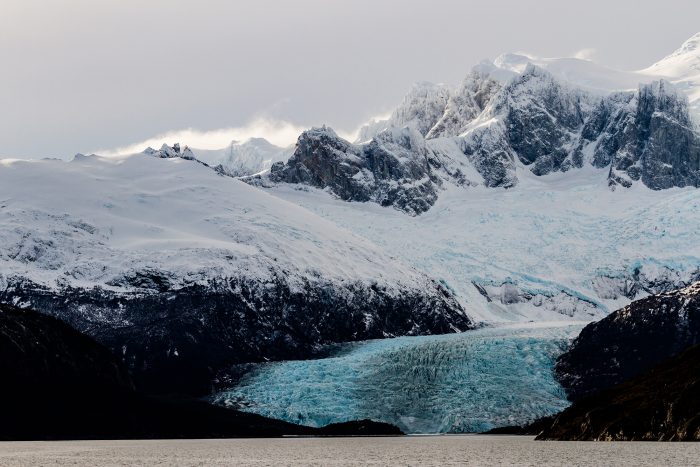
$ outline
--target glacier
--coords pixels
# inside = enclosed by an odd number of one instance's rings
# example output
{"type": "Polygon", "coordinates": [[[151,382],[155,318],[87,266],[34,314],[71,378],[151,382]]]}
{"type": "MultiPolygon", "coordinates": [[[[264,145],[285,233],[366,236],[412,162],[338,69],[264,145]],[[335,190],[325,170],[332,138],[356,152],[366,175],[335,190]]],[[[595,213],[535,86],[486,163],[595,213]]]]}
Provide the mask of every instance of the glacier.
{"type": "Polygon", "coordinates": [[[457,334],[386,339],[338,345],[328,358],[258,364],[249,369],[233,388],[218,393],[211,398],[215,403],[297,423],[314,426],[366,418],[395,424],[408,433],[456,433],[481,432],[495,427],[523,424],[560,411],[569,405],[564,392],[553,376],[554,361],[581,329],[582,323],[553,323],[549,322],[488,327],[457,334]]]}
{"type": "Polygon", "coordinates": [[[306,208],[379,246],[390,255],[400,259],[440,281],[460,299],[470,316],[477,321],[496,322],[558,321],[567,319],[593,321],[646,295],[684,286],[696,280],[700,271],[700,235],[696,227],[700,219],[700,190],[681,187],[658,192],[642,186],[612,191],[607,188],[607,170],[587,167],[573,171],[536,176],[525,172],[518,186],[508,189],[492,189],[481,186],[472,187],[467,197],[462,190],[448,186],[431,210],[415,218],[371,203],[347,202],[334,198],[324,191],[308,187],[303,190],[288,186],[273,187],[265,191],[306,208]]]}

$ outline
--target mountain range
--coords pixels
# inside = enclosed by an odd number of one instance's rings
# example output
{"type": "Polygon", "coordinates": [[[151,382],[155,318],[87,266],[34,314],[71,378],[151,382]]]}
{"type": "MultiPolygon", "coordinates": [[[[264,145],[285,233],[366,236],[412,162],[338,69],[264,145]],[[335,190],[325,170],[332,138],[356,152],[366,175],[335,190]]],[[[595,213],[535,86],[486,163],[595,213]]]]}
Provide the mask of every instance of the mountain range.
{"type": "Polygon", "coordinates": [[[209,393],[230,367],[241,363],[313,357],[324,344],[398,336],[459,332],[484,324],[536,321],[593,321],[646,296],[685,287],[700,279],[700,237],[697,232],[700,197],[700,135],[698,128],[700,35],[693,36],[677,51],[643,71],[619,72],[580,59],[543,59],[512,53],[475,66],[458,88],[419,82],[388,118],[362,127],[355,142],[343,139],[327,126],[304,131],[293,148],[280,148],[260,139],[238,142],[214,152],[174,144],[122,157],[77,156],[71,161],[0,161],[0,301],[56,316],[110,348],[128,366],[137,387],[154,392],[209,393]]]}

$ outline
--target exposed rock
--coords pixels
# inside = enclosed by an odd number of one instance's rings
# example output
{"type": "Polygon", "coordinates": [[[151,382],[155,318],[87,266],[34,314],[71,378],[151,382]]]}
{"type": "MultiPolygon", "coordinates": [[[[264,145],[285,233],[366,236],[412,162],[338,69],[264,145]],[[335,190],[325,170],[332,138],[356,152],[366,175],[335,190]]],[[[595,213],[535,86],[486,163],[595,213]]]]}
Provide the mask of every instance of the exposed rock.
{"type": "Polygon", "coordinates": [[[0,388],[0,409],[3,419],[0,429],[0,439],[99,439],[122,438],[167,438],[266,437],[288,435],[398,435],[402,432],[392,425],[365,420],[317,428],[306,427],[208,404],[202,401],[179,397],[151,397],[135,392],[125,367],[105,348],[56,319],[28,310],[21,310],[0,304],[0,370],[4,381],[0,388]]]}
{"type": "Polygon", "coordinates": [[[516,161],[517,156],[508,143],[502,126],[498,125],[480,127],[470,131],[463,137],[458,139],[461,151],[476,170],[483,178],[484,185],[488,187],[494,187],[511,188],[517,184],[516,161]]]}
{"type": "Polygon", "coordinates": [[[570,349],[559,357],[555,366],[555,373],[572,401],[603,390],[641,373],[658,363],[700,341],[700,282],[683,289],[651,296],[636,301],[601,320],[586,326],[574,341],[570,349]]]}
{"type": "Polygon", "coordinates": [[[386,436],[395,436],[404,434],[399,428],[391,424],[369,420],[363,420],[335,423],[316,429],[316,435],[321,436],[375,436],[379,435],[386,436]]]}
{"type": "Polygon", "coordinates": [[[277,163],[271,168],[270,180],[274,182],[301,183],[320,188],[326,188],[345,201],[372,201],[384,206],[394,206],[412,215],[419,214],[429,209],[436,201],[440,180],[433,172],[431,165],[434,154],[426,145],[424,139],[415,129],[408,127],[383,131],[369,142],[361,145],[354,145],[337,136],[330,128],[322,127],[306,131],[299,138],[295,152],[286,165],[277,163]]]}
{"type": "Polygon", "coordinates": [[[360,283],[342,285],[329,281],[318,283],[308,280],[303,287],[290,284],[283,276],[267,284],[253,280],[235,279],[206,286],[198,285],[169,289],[166,277],[151,270],[151,275],[145,272],[124,279],[143,288],[130,292],[99,287],[84,289],[68,287],[59,290],[45,288],[29,281],[11,282],[0,294],[0,302],[25,303],[45,313],[54,315],[108,347],[127,365],[139,389],[149,392],[203,394],[211,392],[212,382],[219,371],[238,363],[307,358],[322,344],[407,335],[456,332],[471,328],[472,324],[460,306],[447,291],[435,285],[443,293],[430,298],[427,294],[406,290],[397,295],[379,286],[360,283]]]}
{"type": "MultiPolygon", "coordinates": [[[[573,405],[557,415],[536,438],[540,440],[669,441],[700,441],[700,346],[695,346],[663,362],[641,375],[591,396],[575,401],[573,405]]],[[[620,362],[623,367],[629,362],[620,362]]]]}
{"type": "Polygon", "coordinates": [[[542,69],[529,64],[524,73],[507,84],[494,98],[492,111],[494,115],[502,115],[507,141],[522,163],[529,166],[532,172],[537,175],[544,175],[553,171],[566,170],[584,165],[581,154],[571,148],[583,123],[590,104],[591,97],[585,93],[560,83],[550,74],[542,69]]]}
{"type": "Polygon", "coordinates": [[[646,85],[641,85],[636,93],[617,94],[603,100],[596,109],[583,132],[583,137],[596,142],[594,153],[593,164],[599,167],[610,167],[610,183],[629,187],[635,181],[641,180],[645,185],[653,189],[664,189],[676,186],[700,186],[700,139],[689,114],[687,98],[676,91],[670,83],[662,80],[646,85]]]}
{"type": "Polygon", "coordinates": [[[181,150],[180,143],[176,143],[171,147],[164,143],[159,150],[155,150],[149,147],[142,152],[145,154],[150,155],[155,157],[164,158],[180,158],[188,160],[196,160],[195,156],[188,146],[186,146],[181,150]]]}
{"type": "Polygon", "coordinates": [[[551,426],[555,416],[547,416],[538,419],[528,425],[520,426],[507,426],[495,428],[485,432],[482,434],[495,435],[508,435],[531,436],[536,436],[538,435],[551,426]]]}
{"type": "Polygon", "coordinates": [[[95,157],[88,162],[18,162],[9,170],[0,170],[0,266],[0,301],[54,315],[109,347],[130,367],[139,388],[162,392],[207,393],[217,372],[238,362],[310,357],[317,345],[407,334],[425,334],[463,331],[472,323],[452,293],[442,285],[381,250],[377,246],[300,207],[191,162],[135,155],[118,160],[95,157]]]}

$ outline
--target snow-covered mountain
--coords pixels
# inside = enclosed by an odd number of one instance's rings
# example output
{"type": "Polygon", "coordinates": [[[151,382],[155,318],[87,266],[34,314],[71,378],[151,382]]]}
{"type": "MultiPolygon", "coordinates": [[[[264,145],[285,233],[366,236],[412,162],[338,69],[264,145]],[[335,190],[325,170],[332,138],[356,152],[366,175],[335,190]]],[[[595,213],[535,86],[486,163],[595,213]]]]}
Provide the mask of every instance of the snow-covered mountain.
{"type": "Polygon", "coordinates": [[[365,127],[369,139],[353,145],[325,127],[303,132],[289,161],[273,165],[270,174],[249,180],[276,195],[302,205],[367,238],[450,286],[473,316],[487,321],[572,318],[594,319],[643,296],[685,286],[700,277],[697,224],[700,177],[700,138],[685,90],[651,72],[618,72],[581,59],[540,59],[507,53],[493,62],[479,63],[445,101],[443,93],[418,91],[432,88],[424,83],[411,90],[391,119],[365,127]],[[406,109],[432,109],[412,113],[406,109]],[[412,115],[405,121],[398,115],[412,115]]]}
{"type": "Polygon", "coordinates": [[[435,84],[427,82],[419,82],[414,85],[404,98],[402,102],[386,120],[372,121],[360,128],[356,142],[362,143],[370,140],[385,128],[400,128],[408,126],[418,131],[424,137],[438,121],[442,115],[450,96],[450,88],[443,84],[435,84]]]}
{"type": "Polygon", "coordinates": [[[680,48],[658,62],[643,70],[639,73],[652,76],[660,76],[664,77],[675,84],[681,91],[687,95],[694,115],[697,123],[698,116],[700,116],[700,32],[686,41],[680,48]]]}
{"type": "Polygon", "coordinates": [[[424,212],[434,204],[445,182],[463,187],[478,185],[509,188],[515,186],[526,170],[538,176],[590,166],[607,169],[609,186],[628,188],[637,181],[655,190],[687,186],[700,187],[700,135],[689,109],[687,96],[666,79],[639,85],[636,90],[599,95],[558,77],[541,67],[529,62],[520,73],[508,68],[511,78],[503,82],[502,68],[479,65],[469,75],[461,86],[445,100],[443,93],[427,92],[425,85],[411,91],[382,130],[376,121],[364,129],[360,139],[372,135],[370,140],[354,146],[327,129],[305,132],[300,138],[294,153],[286,164],[277,164],[270,176],[271,181],[307,184],[328,190],[344,200],[375,201],[382,205],[390,205],[414,215],[424,212]],[[397,130],[414,133],[397,146],[397,130]],[[407,161],[419,170],[391,170],[405,165],[407,161]],[[313,137],[321,132],[325,134],[324,138],[313,137]]]}
{"type": "Polygon", "coordinates": [[[433,152],[429,150],[422,135],[412,125],[401,128],[393,127],[382,131],[367,143],[354,145],[337,136],[334,131],[326,127],[313,129],[305,132],[300,136],[294,153],[287,163],[278,163],[273,166],[269,175],[269,181],[311,185],[320,188],[328,188],[341,199],[357,201],[372,201],[384,206],[395,206],[409,213],[418,214],[427,210],[435,202],[440,179],[433,174],[431,163],[433,152]]]}
{"type": "Polygon", "coordinates": [[[449,332],[469,328],[473,322],[595,320],[636,298],[684,286],[700,278],[700,140],[688,96],[692,97],[696,42],[692,40],[650,72],[619,73],[578,59],[541,59],[511,54],[476,66],[457,89],[423,83],[415,86],[388,120],[367,125],[356,142],[347,142],[326,126],[303,132],[294,148],[283,149],[256,138],[214,152],[167,145],[125,158],[78,157],[73,161],[0,161],[0,301],[29,305],[60,317],[120,352],[146,386],[201,391],[216,371],[232,363],[309,356],[319,344],[398,335],[449,332]]]}
{"type": "Polygon", "coordinates": [[[117,158],[81,156],[71,161],[1,161],[0,170],[0,300],[55,315],[115,350],[131,367],[142,387],[172,391],[206,391],[214,373],[232,363],[308,356],[318,344],[397,335],[452,332],[469,328],[472,323],[450,291],[410,266],[386,254],[375,245],[302,208],[183,157],[162,158],[156,150],[152,155],[143,154],[117,158]]]}
{"type": "Polygon", "coordinates": [[[291,155],[293,148],[285,148],[274,145],[263,138],[251,138],[245,141],[232,141],[227,147],[215,150],[193,149],[193,152],[197,159],[214,167],[223,174],[239,177],[254,175],[269,170],[273,163],[280,161],[286,161],[291,155]]]}
{"type": "Polygon", "coordinates": [[[525,171],[517,186],[506,190],[479,186],[467,188],[448,184],[430,210],[418,216],[410,216],[402,211],[365,202],[346,202],[316,188],[284,183],[268,188],[270,193],[305,207],[343,227],[369,239],[390,254],[402,259],[444,283],[460,299],[471,316],[483,321],[553,321],[565,319],[590,320],[598,319],[636,298],[681,287],[700,279],[700,191],[692,187],[655,191],[638,184],[628,189],[611,191],[608,187],[608,170],[589,167],[583,169],[540,176],[525,171]]]}

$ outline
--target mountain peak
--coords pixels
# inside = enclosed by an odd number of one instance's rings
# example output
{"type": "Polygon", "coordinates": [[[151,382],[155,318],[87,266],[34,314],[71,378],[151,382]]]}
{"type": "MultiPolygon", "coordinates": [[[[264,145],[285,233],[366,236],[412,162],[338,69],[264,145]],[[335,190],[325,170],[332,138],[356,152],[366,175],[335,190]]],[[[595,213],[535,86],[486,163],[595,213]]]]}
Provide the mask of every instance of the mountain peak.
{"type": "Polygon", "coordinates": [[[695,52],[700,49],[700,32],[698,32],[687,40],[687,41],[683,43],[676,53],[684,53],[695,52]]]}
{"type": "Polygon", "coordinates": [[[644,71],[654,72],[672,78],[679,78],[700,73],[700,33],[697,33],[684,42],[678,49],[654,64],[644,71]]]}

